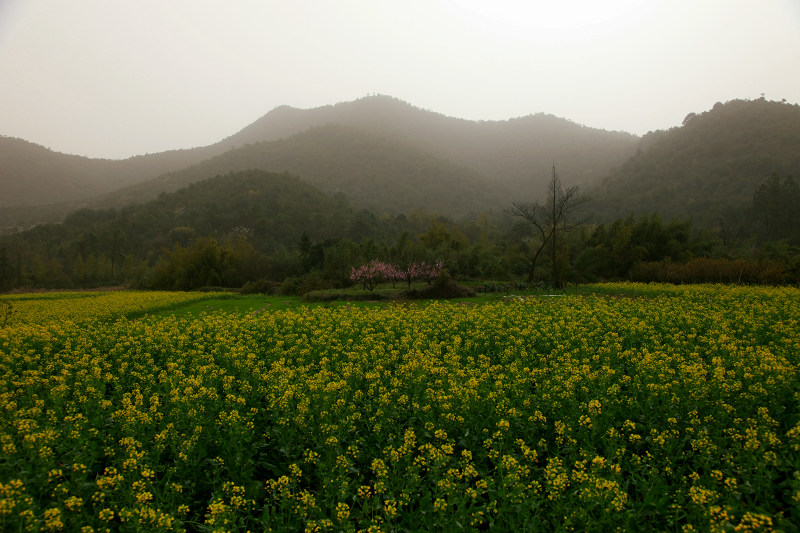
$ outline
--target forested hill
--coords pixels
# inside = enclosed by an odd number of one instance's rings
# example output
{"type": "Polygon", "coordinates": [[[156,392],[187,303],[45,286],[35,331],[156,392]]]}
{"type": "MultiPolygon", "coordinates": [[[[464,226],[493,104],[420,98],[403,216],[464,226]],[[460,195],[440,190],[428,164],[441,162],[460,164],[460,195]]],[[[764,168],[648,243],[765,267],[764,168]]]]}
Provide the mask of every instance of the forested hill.
{"type": "Polygon", "coordinates": [[[462,215],[474,211],[503,208],[511,201],[510,196],[495,184],[473,171],[424,151],[416,145],[391,137],[386,137],[335,124],[330,124],[311,129],[283,140],[257,143],[232,150],[195,166],[120,191],[107,199],[105,203],[121,205],[153,198],[159,191],[173,191],[209,176],[251,169],[260,169],[272,172],[289,172],[328,193],[344,192],[355,205],[380,213],[395,213],[421,209],[449,215],[462,215]]]}
{"type": "Polygon", "coordinates": [[[800,106],[760,99],[754,101],[736,100],[717,104],[707,112],[688,115],[680,127],[648,134],[642,138],[637,153],[591,193],[593,200],[590,208],[597,218],[609,220],[632,213],[659,212],[663,217],[693,218],[698,225],[713,225],[718,219],[743,210],[752,204],[754,191],[772,175],[800,177],[800,106]]]}
{"type": "Polygon", "coordinates": [[[606,222],[633,213],[659,213],[665,218],[693,218],[698,225],[708,225],[751,204],[754,191],[772,175],[800,177],[800,106],[763,100],[721,102],[706,112],[688,115],[682,126],[638,137],[588,128],[551,115],[539,114],[503,121],[468,121],[420,109],[389,96],[373,96],[354,101],[307,110],[279,107],[236,134],[210,147],[141,156],[122,161],[97,160],[59,154],[18,139],[0,138],[0,226],[26,225],[59,219],[77,207],[106,208],[141,202],[211,176],[250,169],[291,173],[329,193],[344,192],[355,205],[380,213],[398,213],[417,208],[452,216],[490,209],[503,209],[515,200],[540,198],[554,162],[565,185],[581,184],[592,198],[589,219],[606,222]],[[56,201],[63,202],[55,208],[31,207],[56,201]]]}
{"type": "MultiPolygon", "coordinates": [[[[552,163],[558,164],[565,183],[593,183],[633,154],[638,138],[629,134],[588,128],[551,115],[539,114],[509,120],[478,122],[454,118],[418,108],[389,96],[373,96],[354,101],[307,110],[279,107],[231,137],[207,147],[139,156],[122,161],[99,160],[56,154],[42,147],[17,153],[14,147],[25,142],[6,143],[0,168],[0,226],[56,220],[81,205],[97,208],[113,205],[97,199],[107,193],[195,166],[190,170],[148,183],[142,189],[154,194],[171,190],[176,179],[180,184],[246,168],[289,171],[328,190],[343,190],[353,201],[376,209],[392,211],[443,206],[439,211],[455,214],[456,205],[465,210],[497,206],[501,195],[504,205],[521,196],[538,195],[543,191],[552,163]],[[15,209],[11,206],[42,206],[56,202],[63,203],[43,209],[15,209]],[[231,149],[236,151],[205,165],[200,164],[231,149]],[[481,200],[479,206],[467,196],[481,200]],[[345,155],[361,159],[352,162],[345,155]]],[[[136,201],[143,198],[130,190],[106,199],[117,203],[121,197],[136,201]]]]}
{"type": "Polygon", "coordinates": [[[119,209],[96,210],[82,209],[71,214],[60,224],[41,225],[23,233],[4,237],[3,246],[29,253],[39,253],[43,257],[85,258],[90,255],[112,257],[116,254],[151,260],[164,248],[179,244],[187,245],[200,237],[210,236],[221,240],[244,230],[249,241],[261,251],[273,253],[281,247],[295,248],[304,232],[315,241],[336,238],[362,239],[380,236],[377,219],[366,211],[354,209],[344,197],[325,194],[295,176],[257,171],[247,171],[207,179],[148,202],[119,209]]]}
{"type": "Polygon", "coordinates": [[[0,136],[0,208],[43,205],[56,202],[81,201],[182,168],[212,156],[219,151],[213,147],[171,151],[134,157],[123,160],[96,159],[56,152],[40,145],[16,138],[0,136]]]}
{"type": "Polygon", "coordinates": [[[109,178],[113,172],[113,164],[84,157],[53,152],[42,146],[20,139],[8,137],[0,137],[0,207],[23,206],[37,203],[37,198],[52,201],[57,198],[61,200],[75,200],[85,198],[89,195],[97,195],[115,189],[109,178]]]}
{"type": "Polygon", "coordinates": [[[238,133],[224,140],[221,144],[232,147],[286,137],[326,123],[344,124],[374,135],[402,138],[415,143],[424,150],[471,169],[490,179],[509,184],[530,194],[537,194],[548,178],[550,167],[555,161],[561,169],[565,182],[587,184],[600,179],[634,153],[639,138],[628,133],[608,131],[582,126],[569,120],[542,113],[507,120],[473,121],[451,117],[416,107],[390,96],[376,95],[348,102],[311,109],[297,109],[285,106],[274,109],[238,133]]]}

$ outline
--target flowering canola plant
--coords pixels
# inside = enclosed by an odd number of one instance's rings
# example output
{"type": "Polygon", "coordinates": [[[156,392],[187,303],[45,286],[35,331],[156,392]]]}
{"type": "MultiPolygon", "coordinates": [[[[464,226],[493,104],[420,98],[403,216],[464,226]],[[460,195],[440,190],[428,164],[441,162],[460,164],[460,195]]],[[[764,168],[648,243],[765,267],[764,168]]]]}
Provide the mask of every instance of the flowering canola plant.
{"type": "Polygon", "coordinates": [[[323,307],[245,316],[219,313],[180,317],[21,323],[0,329],[0,530],[69,531],[198,531],[603,530],[641,530],[723,531],[792,530],[800,520],[800,291],[792,288],[679,287],[666,290],[641,285],[635,297],[572,296],[517,300],[471,307],[449,304],[332,310],[323,307]]]}
{"type": "Polygon", "coordinates": [[[211,292],[201,293],[154,291],[126,292],[104,291],[106,292],[61,292],[18,294],[0,297],[11,306],[10,324],[43,324],[51,322],[98,320],[104,320],[167,309],[180,305],[212,298],[229,296],[228,294],[211,292]]]}

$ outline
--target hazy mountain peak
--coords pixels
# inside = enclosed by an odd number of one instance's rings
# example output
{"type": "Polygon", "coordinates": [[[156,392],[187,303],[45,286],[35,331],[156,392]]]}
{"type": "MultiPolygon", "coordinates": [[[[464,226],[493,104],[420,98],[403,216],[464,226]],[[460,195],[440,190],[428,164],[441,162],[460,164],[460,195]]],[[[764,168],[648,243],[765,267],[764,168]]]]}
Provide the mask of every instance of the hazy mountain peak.
{"type": "MultiPolygon", "coordinates": [[[[309,109],[300,109],[286,105],[276,107],[239,132],[211,146],[136,157],[121,161],[103,161],[84,158],[73,174],[62,172],[76,162],[57,157],[48,165],[41,165],[52,153],[32,160],[10,154],[0,169],[0,188],[5,187],[8,193],[0,201],[0,207],[14,205],[42,205],[64,200],[85,201],[124,187],[144,183],[149,194],[157,194],[174,179],[147,181],[193,167],[184,177],[196,180],[231,171],[258,168],[279,172],[287,170],[324,187],[321,176],[338,173],[331,183],[341,181],[340,189],[345,192],[358,181],[345,182],[343,173],[379,181],[387,176],[401,177],[397,170],[407,167],[403,157],[419,162],[430,155],[440,163],[417,166],[414,171],[417,188],[436,182],[453,184],[454,169],[459,168],[482,191],[479,181],[491,188],[495,206],[507,196],[510,201],[520,195],[538,195],[553,162],[558,164],[565,183],[589,183],[600,179],[634,152],[638,137],[583,127],[565,119],[542,113],[501,121],[469,121],[422,109],[389,95],[370,95],[356,100],[309,109]],[[351,146],[361,142],[359,150],[350,150],[355,161],[336,160],[341,167],[328,170],[303,164],[331,156],[332,147],[351,146]],[[272,144],[329,124],[346,127],[347,133],[306,136],[288,143],[272,144]],[[218,158],[228,151],[250,145],[259,147],[225,158],[218,158]],[[369,144],[368,139],[382,139],[381,145],[369,144]],[[229,161],[236,168],[223,168],[229,161]],[[11,160],[18,168],[12,174],[11,160]]],[[[124,193],[115,195],[115,206],[124,198],[131,201],[142,198],[124,193]]],[[[451,213],[458,207],[451,199],[441,199],[451,213]]],[[[365,198],[363,186],[352,195],[365,198]]],[[[92,201],[97,208],[108,204],[103,201],[92,201]]],[[[435,205],[437,199],[429,195],[427,199],[435,205]]],[[[399,206],[386,206],[392,212],[399,206]]]]}

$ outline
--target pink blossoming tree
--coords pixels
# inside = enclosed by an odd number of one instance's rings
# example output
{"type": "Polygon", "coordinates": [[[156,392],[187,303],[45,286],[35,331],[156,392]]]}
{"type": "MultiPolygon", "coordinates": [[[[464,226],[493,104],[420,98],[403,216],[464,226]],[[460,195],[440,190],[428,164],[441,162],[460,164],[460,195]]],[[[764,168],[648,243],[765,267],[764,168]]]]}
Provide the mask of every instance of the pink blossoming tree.
{"type": "Polygon", "coordinates": [[[418,280],[425,281],[430,284],[433,280],[437,279],[443,266],[443,262],[429,263],[423,261],[410,263],[404,267],[400,267],[374,259],[368,263],[351,269],[350,280],[361,283],[365,290],[372,291],[382,281],[394,281],[406,282],[410,289],[412,281],[418,280]]]}
{"type": "Polygon", "coordinates": [[[422,261],[409,263],[404,267],[395,267],[398,281],[406,282],[410,289],[411,283],[416,280],[425,281],[429,284],[438,277],[443,265],[441,261],[432,264],[422,261]]]}
{"type": "Polygon", "coordinates": [[[396,273],[394,267],[387,263],[374,259],[368,263],[351,269],[350,280],[361,283],[365,290],[372,291],[381,281],[396,279],[396,273]]]}

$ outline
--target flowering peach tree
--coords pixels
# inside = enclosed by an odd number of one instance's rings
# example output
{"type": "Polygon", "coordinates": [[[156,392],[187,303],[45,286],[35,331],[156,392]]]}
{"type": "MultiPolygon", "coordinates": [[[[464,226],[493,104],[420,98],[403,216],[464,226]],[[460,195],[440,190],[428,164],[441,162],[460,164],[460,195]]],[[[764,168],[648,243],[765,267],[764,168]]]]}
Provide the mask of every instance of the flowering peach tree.
{"type": "Polygon", "coordinates": [[[396,280],[406,282],[410,288],[412,281],[418,280],[430,283],[438,277],[443,265],[442,260],[435,263],[428,263],[424,261],[413,262],[403,267],[394,266],[397,276],[396,280]]]}
{"type": "Polygon", "coordinates": [[[428,263],[424,261],[414,262],[402,267],[374,259],[368,263],[351,269],[350,279],[355,282],[361,283],[365,290],[372,291],[381,281],[404,282],[411,286],[412,281],[419,280],[430,283],[438,277],[443,265],[442,260],[434,263],[428,263]]]}
{"type": "Polygon", "coordinates": [[[374,259],[368,263],[351,269],[350,280],[361,283],[365,290],[372,291],[381,281],[396,279],[396,269],[390,264],[374,259]]]}

